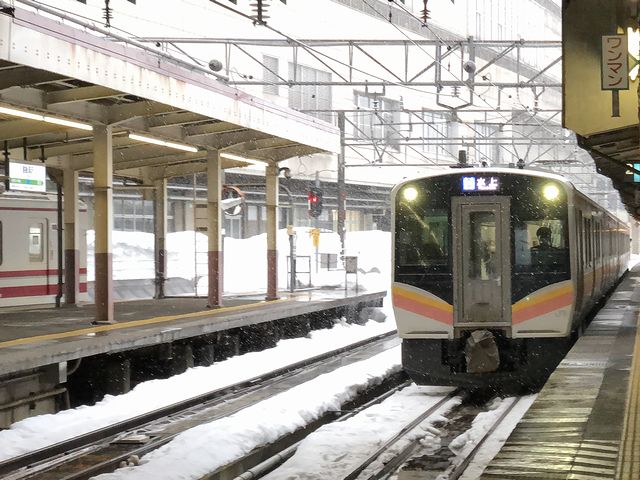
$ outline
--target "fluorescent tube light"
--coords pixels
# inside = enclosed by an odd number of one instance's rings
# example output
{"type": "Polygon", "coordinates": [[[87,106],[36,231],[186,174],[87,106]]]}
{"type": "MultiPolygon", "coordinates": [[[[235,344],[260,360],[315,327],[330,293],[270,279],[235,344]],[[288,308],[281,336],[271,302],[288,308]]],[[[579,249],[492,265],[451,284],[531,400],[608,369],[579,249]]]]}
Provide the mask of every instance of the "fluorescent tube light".
{"type": "Polygon", "coordinates": [[[163,146],[180,150],[194,153],[198,152],[198,148],[190,145],[183,144],[167,141],[162,140],[157,138],[151,137],[145,135],[141,135],[133,133],[129,133],[129,138],[139,141],[152,144],[163,146]]]}
{"type": "Polygon", "coordinates": [[[44,121],[46,122],[70,127],[89,131],[94,130],[92,126],[87,124],[60,118],[47,116],[44,116],[44,121]]]}
{"type": "Polygon", "coordinates": [[[249,158],[234,154],[224,152],[220,154],[220,156],[227,159],[239,161],[255,165],[263,166],[268,165],[267,161],[249,158]]]}
{"type": "Polygon", "coordinates": [[[85,123],[73,121],[58,117],[54,117],[47,115],[39,114],[13,108],[0,106],[0,113],[18,117],[50,123],[74,128],[91,131],[94,128],[90,125],[85,123]]]}
{"type": "Polygon", "coordinates": [[[14,116],[40,121],[44,121],[44,116],[25,111],[23,111],[11,108],[5,107],[0,106],[0,113],[2,113],[14,116]]]}

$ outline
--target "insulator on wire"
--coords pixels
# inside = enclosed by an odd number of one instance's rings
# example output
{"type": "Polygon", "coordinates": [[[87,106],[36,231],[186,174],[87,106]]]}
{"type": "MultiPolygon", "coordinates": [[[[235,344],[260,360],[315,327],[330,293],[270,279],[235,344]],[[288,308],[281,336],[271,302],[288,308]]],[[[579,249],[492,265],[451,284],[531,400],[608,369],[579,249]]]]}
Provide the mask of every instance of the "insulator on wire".
{"type": "Polygon", "coordinates": [[[423,0],[423,3],[424,7],[422,11],[421,9],[420,16],[421,14],[421,19],[424,25],[426,25],[428,20],[430,19],[430,12],[428,8],[428,0],[423,0]]]}
{"type": "Polygon", "coordinates": [[[105,6],[103,9],[103,17],[105,21],[105,26],[107,27],[111,27],[111,21],[113,17],[112,12],[112,10],[110,6],[110,0],[105,0],[105,6]]]}
{"type": "Polygon", "coordinates": [[[267,24],[266,20],[271,17],[266,15],[267,11],[269,7],[269,0],[255,0],[255,2],[250,4],[251,7],[255,15],[251,15],[254,20],[254,24],[258,23],[267,24]]]}

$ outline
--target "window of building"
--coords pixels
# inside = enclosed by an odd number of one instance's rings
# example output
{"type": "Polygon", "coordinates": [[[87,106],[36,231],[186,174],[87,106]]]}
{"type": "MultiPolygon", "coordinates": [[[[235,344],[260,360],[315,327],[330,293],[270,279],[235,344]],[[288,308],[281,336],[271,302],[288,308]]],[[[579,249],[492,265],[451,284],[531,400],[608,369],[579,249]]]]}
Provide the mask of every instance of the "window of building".
{"type": "MultiPolygon", "coordinates": [[[[332,117],[331,112],[325,112],[321,110],[330,110],[332,107],[332,93],[330,85],[295,85],[289,89],[289,98],[288,103],[289,107],[298,110],[305,110],[310,115],[328,122],[332,122],[332,117]]],[[[331,82],[331,73],[300,65],[295,65],[289,62],[289,78],[294,81],[307,82],[331,82]]]]}
{"type": "Polygon", "coordinates": [[[42,223],[35,224],[31,224],[29,227],[29,234],[28,238],[29,250],[29,258],[30,262],[42,262],[44,257],[44,249],[43,245],[44,241],[43,232],[44,228],[42,223]]]}
{"type": "Polygon", "coordinates": [[[422,116],[423,122],[422,127],[423,149],[431,159],[436,160],[443,159],[449,157],[448,153],[446,149],[445,141],[448,135],[448,116],[440,113],[423,111],[422,116]]]}
{"type": "Polygon", "coordinates": [[[398,142],[403,136],[398,125],[401,121],[401,111],[402,106],[400,101],[362,92],[355,92],[354,104],[362,111],[356,114],[355,122],[356,126],[354,134],[355,138],[383,140],[397,151],[399,150],[398,142]]]}
{"type": "Polygon", "coordinates": [[[263,55],[263,79],[265,83],[263,87],[263,93],[273,95],[279,95],[279,86],[276,84],[279,80],[278,76],[279,74],[279,58],[263,55]]]}
{"type": "Polygon", "coordinates": [[[490,125],[480,122],[476,122],[474,125],[476,144],[475,143],[476,161],[478,163],[485,161],[491,164],[499,163],[500,157],[499,158],[500,153],[499,146],[495,140],[498,131],[498,127],[494,125],[490,125]]]}

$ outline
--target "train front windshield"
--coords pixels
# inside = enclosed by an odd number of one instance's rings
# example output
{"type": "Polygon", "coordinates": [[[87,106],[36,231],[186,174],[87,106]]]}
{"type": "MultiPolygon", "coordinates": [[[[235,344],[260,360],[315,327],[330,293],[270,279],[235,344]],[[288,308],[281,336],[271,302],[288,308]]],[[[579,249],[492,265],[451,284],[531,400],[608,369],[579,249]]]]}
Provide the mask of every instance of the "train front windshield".
{"type": "MultiPolygon", "coordinates": [[[[466,173],[418,180],[403,187],[396,196],[395,235],[395,281],[412,285],[430,292],[448,302],[452,303],[453,273],[453,251],[451,202],[453,197],[508,197],[510,201],[509,232],[511,276],[511,296],[514,303],[530,293],[543,287],[570,278],[566,195],[562,184],[547,179],[515,174],[493,173],[497,186],[495,191],[464,191],[462,183],[466,173]]],[[[477,220],[477,232],[471,245],[471,251],[465,253],[477,261],[477,272],[489,272],[493,249],[491,242],[491,221],[481,214],[477,220]]]]}

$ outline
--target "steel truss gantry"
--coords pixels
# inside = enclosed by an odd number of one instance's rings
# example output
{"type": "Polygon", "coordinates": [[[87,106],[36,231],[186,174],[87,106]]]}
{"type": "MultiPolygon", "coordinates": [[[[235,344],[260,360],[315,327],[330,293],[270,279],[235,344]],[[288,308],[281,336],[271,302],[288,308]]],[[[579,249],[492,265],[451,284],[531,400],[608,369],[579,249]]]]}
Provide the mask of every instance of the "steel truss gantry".
{"type": "MultiPolygon", "coordinates": [[[[561,81],[549,74],[551,69],[561,62],[561,42],[542,40],[476,40],[472,37],[462,40],[432,40],[428,39],[402,40],[338,39],[263,39],[176,37],[136,37],[137,42],[152,43],[166,49],[172,47],[183,55],[188,55],[180,45],[212,45],[223,48],[224,66],[229,84],[238,86],[261,85],[292,86],[364,86],[447,87],[493,87],[501,89],[536,88],[561,88],[561,81]],[[272,70],[261,60],[262,49],[276,47],[291,50],[289,57],[294,68],[290,77],[272,70]],[[296,78],[303,52],[333,74],[332,81],[309,81],[296,78]],[[267,80],[240,74],[240,79],[231,78],[235,69],[233,62],[236,54],[242,55],[272,74],[273,78],[267,80]],[[551,58],[545,65],[533,66],[527,62],[525,52],[533,49],[548,49],[552,51],[551,58]],[[513,72],[513,81],[492,81],[486,70],[493,65],[503,67],[513,72]],[[478,62],[475,71],[465,71],[466,61],[478,62]],[[365,72],[359,65],[363,62],[369,66],[365,72]],[[388,58],[401,59],[390,63],[388,58]],[[454,61],[454,67],[449,66],[454,61]]],[[[193,61],[205,65],[203,61],[190,56],[193,61]]]]}

